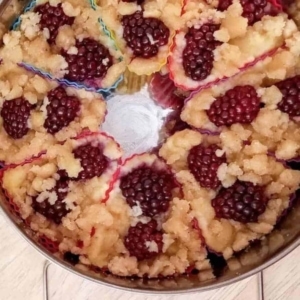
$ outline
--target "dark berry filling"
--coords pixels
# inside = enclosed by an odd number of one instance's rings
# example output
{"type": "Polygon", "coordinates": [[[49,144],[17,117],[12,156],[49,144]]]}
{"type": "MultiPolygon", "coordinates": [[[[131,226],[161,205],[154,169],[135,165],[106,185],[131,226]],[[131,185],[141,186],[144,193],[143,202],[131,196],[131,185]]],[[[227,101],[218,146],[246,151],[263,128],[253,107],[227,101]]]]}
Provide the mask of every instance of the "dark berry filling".
{"type": "Polygon", "coordinates": [[[215,210],[217,218],[232,219],[242,223],[257,222],[259,216],[265,211],[267,204],[268,200],[264,194],[264,188],[249,182],[237,181],[234,185],[228,188],[222,188],[219,192],[217,196],[212,201],[212,205],[215,210]]]}
{"type": "Polygon", "coordinates": [[[34,210],[44,216],[48,219],[54,222],[59,225],[63,217],[71,211],[66,207],[64,200],[68,193],[69,179],[65,171],[60,170],[58,173],[60,177],[57,181],[55,187],[49,192],[53,192],[56,194],[57,198],[54,204],[49,203],[49,198],[45,199],[41,202],[37,201],[38,197],[32,197],[32,206],[34,210]]]}
{"type": "Polygon", "coordinates": [[[254,87],[246,85],[248,86],[238,86],[226,92],[224,96],[218,97],[212,104],[207,113],[210,120],[213,123],[217,126],[229,126],[233,124],[238,123],[248,124],[252,122],[256,117],[260,109],[260,99],[254,87]]]}
{"type": "Polygon", "coordinates": [[[295,170],[296,170],[300,171],[300,161],[290,161],[286,162],[287,166],[292,169],[295,170]]]}
{"type": "Polygon", "coordinates": [[[1,112],[1,116],[3,119],[3,125],[5,130],[8,135],[14,139],[18,139],[21,138],[27,134],[29,130],[28,125],[28,120],[30,116],[30,112],[33,107],[29,102],[22,97],[14,99],[4,101],[3,106],[1,112]]]}
{"type": "Polygon", "coordinates": [[[48,40],[51,44],[55,43],[55,40],[57,36],[59,28],[64,25],[72,25],[74,21],[75,17],[70,17],[65,14],[62,7],[62,4],[60,3],[56,6],[51,6],[48,1],[47,3],[40,5],[39,5],[35,8],[35,12],[40,13],[41,17],[40,23],[41,29],[47,28],[49,30],[50,36],[48,40]]]}
{"type": "Polygon", "coordinates": [[[83,169],[79,174],[77,179],[83,180],[90,179],[94,177],[100,177],[106,169],[108,165],[108,161],[106,157],[104,156],[103,151],[99,145],[98,146],[94,146],[91,144],[85,144],[87,145],[82,145],[78,147],[73,151],[75,158],[80,160],[81,166],[83,169]]]}
{"type": "Polygon", "coordinates": [[[121,178],[121,182],[120,186],[123,195],[126,199],[127,203],[132,207],[139,205],[144,215],[149,216],[154,216],[160,213],[163,213],[167,211],[169,207],[169,204],[172,198],[172,191],[175,186],[174,180],[172,175],[164,171],[158,171],[154,170],[149,167],[141,167],[134,170],[125,176],[121,178]]]}
{"type": "Polygon", "coordinates": [[[170,32],[163,22],[158,19],[154,18],[144,18],[142,12],[139,11],[131,15],[127,15],[122,18],[122,24],[124,28],[123,36],[126,42],[128,47],[130,47],[133,52],[134,56],[138,57],[149,58],[155,56],[158,52],[160,47],[165,45],[168,43],[170,32]]]}
{"type": "Polygon", "coordinates": [[[289,78],[276,84],[283,96],[281,101],[278,105],[278,108],[282,111],[288,114],[292,117],[299,117],[300,115],[300,77],[299,75],[292,78],[289,78]]]}
{"type": "Polygon", "coordinates": [[[188,157],[188,161],[189,169],[201,186],[206,188],[215,189],[219,187],[220,183],[219,178],[218,180],[217,173],[218,169],[222,163],[226,162],[225,154],[220,157],[216,156],[216,151],[221,149],[215,145],[204,146],[200,144],[200,145],[196,146],[190,150],[188,157]]]}
{"type": "Polygon", "coordinates": [[[190,125],[180,119],[180,115],[181,111],[179,110],[180,111],[175,111],[166,119],[165,126],[166,131],[167,135],[172,135],[177,132],[186,129],[191,129],[190,125]]]}
{"type": "Polygon", "coordinates": [[[130,256],[134,256],[139,260],[143,260],[153,258],[160,254],[162,252],[163,244],[163,233],[157,230],[157,222],[154,220],[152,220],[146,224],[139,222],[135,227],[130,227],[124,242],[125,246],[129,252],[130,256]]]}
{"type": "Polygon", "coordinates": [[[58,241],[54,241],[47,237],[48,236],[43,235],[38,238],[38,243],[42,245],[44,247],[49,251],[52,253],[57,253],[59,250],[59,243],[58,241]]]}
{"type": "Polygon", "coordinates": [[[223,256],[222,255],[218,255],[209,251],[209,249],[207,249],[208,254],[207,257],[210,263],[213,270],[213,274],[218,278],[218,277],[222,276],[227,266],[227,262],[223,256]]]}
{"type": "MultiPolygon", "coordinates": [[[[248,19],[248,21],[249,25],[253,25],[256,22],[261,20],[267,13],[266,9],[268,4],[268,0],[240,0],[240,2],[243,8],[243,11],[242,16],[248,19]]],[[[232,0],[219,0],[219,4],[218,9],[221,11],[225,11],[233,2],[232,0]]]]}
{"type": "Polygon", "coordinates": [[[55,89],[50,91],[47,96],[48,97],[49,103],[46,108],[47,110],[47,117],[45,121],[44,126],[50,134],[55,134],[63,128],[71,123],[79,113],[80,109],[80,102],[78,98],[74,96],[68,96],[64,88],[58,87],[55,89]]]}
{"type": "Polygon", "coordinates": [[[97,79],[101,79],[106,75],[107,71],[113,64],[113,59],[107,48],[98,42],[90,38],[85,38],[81,41],[77,40],[75,46],[78,50],[78,54],[69,54],[65,52],[62,53],[66,60],[68,64],[68,72],[65,76],[66,79],[73,81],[82,82],[86,80],[97,79]]]}
{"type": "Polygon", "coordinates": [[[185,36],[186,41],[186,45],[183,54],[183,67],[187,76],[196,81],[204,80],[210,74],[213,67],[214,56],[213,51],[217,46],[221,44],[220,42],[215,40],[214,35],[215,31],[219,30],[220,25],[214,24],[204,24],[199,28],[191,27],[185,36]]]}
{"type": "Polygon", "coordinates": [[[66,252],[65,254],[64,252],[64,260],[65,260],[70,263],[74,265],[78,264],[79,262],[79,255],[74,254],[70,252],[66,252]]]}
{"type": "Polygon", "coordinates": [[[131,3],[135,2],[140,5],[141,4],[145,1],[143,0],[120,0],[123,2],[131,3]]]}

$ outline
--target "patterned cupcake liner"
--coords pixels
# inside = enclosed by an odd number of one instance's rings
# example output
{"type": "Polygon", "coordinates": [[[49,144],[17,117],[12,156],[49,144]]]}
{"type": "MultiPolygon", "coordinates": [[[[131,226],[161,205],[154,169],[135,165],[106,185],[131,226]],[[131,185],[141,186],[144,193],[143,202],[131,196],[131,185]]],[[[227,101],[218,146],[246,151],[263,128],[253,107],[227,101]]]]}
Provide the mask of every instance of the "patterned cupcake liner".
{"type": "Polygon", "coordinates": [[[290,196],[289,203],[288,207],[285,209],[277,219],[276,225],[274,226],[278,226],[281,223],[291,210],[295,204],[296,202],[299,198],[299,194],[300,188],[299,190],[294,193],[294,194],[290,196]]]}
{"type": "MultiPolygon", "coordinates": [[[[172,50],[174,42],[174,39],[176,35],[176,31],[172,30],[171,34],[169,38],[168,46],[168,50],[166,54],[164,56],[158,63],[158,65],[156,69],[148,72],[143,73],[143,76],[149,76],[155,73],[160,71],[167,63],[168,61],[168,57],[172,54],[172,50]]],[[[116,36],[116,34],[106,26],[105,22],[101,19],[99,20],[102,26],[103,30],[107,35],[107,36],[113,40],[117,48],[118,48],[118,43],[120,43],[119,41],[123,39],[123,37],[116,36]]],[[[134,59],[138,59],[138,57],[132,57],[130,60],[128,67],[128,70],[134,74],[134,71],[131,69],[130,64],[134,59]]],[[[181,0],[182,14],[185,5],[188,0],[181,0]]],[[[141,75],[135,75],[135,78],[133,78],[134,81],[138,81],[140,76],[141,75]]],[[[98,7],[94,0],[89,0],[94,3],[92,4],[96,7],[98,7]]],[[[132,82],[129,82],[129,86],[130,84],[132,82]]],[[[131,78],[133,77],[131,74],[131,78]]]]}
{"type": "Polygon", "coordinates": [[[118,86],[117,91],[118,93],[127,95],[129,94],[133,94],[140,91],[146,84],[148,84],[151,79],[151,76],[143,75],[139,76],[134,73],[130,72],[128,69],[123,73],[124,78],[122,83],[118,86]]]}
{"type": "Polygon", "coordinates": [[[157,73],[153,75],[148,88],[151,98],[159,105],[164,108],[181,109],[184,104],[184,100],[189,97],[189,93],[183,93],[181,90],[177,89],[173,81],[170,79],[169,74],[163,75],[157,73]]]}
{"type": "Polygon", "coordinates": [[[269,4],[270,3],[275,7],[280,10],[284,9],[283,8],[283,6],[281,2],[282,1],[275,0],[268,0],[269,4]]]}
{"type": "Polygon", "coordinates": [[[84,85],[86,84],[80,83],[72,82],[66,79],[59,79],[53,76],[49,73],[38,68],[33,66],[33,65],[23,62],[18,64],[20,65],[18,66],[22,67],[27,70],[44,78],[58,82],[61,85],[68,87],[72,87],[78,89],[85,89],[86,91],[98,93],[102,95],[104,99],[108,99],[114,92],[117,88],[119,84],[123,81],[123,74],[112,87],[108,88],[98,88],[90,86],[84,85]]]}
{"type": "MultiPolygon", "coordinates": [[[[242,67],[240,67],[238,72],[232,76],[230,77],[225,76],[202,84],[199,81],[199,86],[198,84],[197,88],[193,89],[188,88],[184,85],[177,83],[176,82],[175,78],[176,76],[173,69],[172,68],[172,64],[175,64],[175,61],[174,56],[171,55],[169,58],[169,76],[176,86],[184,91],[191,91],[190,97],[189,97],[185,100],[187,101],[191,98],[197,93],[204,89],[210,88],[211,87],[215,85],[218,85],[222,83],[227,81],[229,79],[237,76],[242,72],[246,71],[257,64],[258,62],[262,61],[268,57],[275,55],[275,54],[278,50],[284,48],[282,47],[277,47],[255,58],[254,60],[247,63],[242,67]]],[[[173,51],[175,50],[176,44],[174,44],[173,47],[173,51]]]]}
{"type": "Polygon", "coordinates": [[[122,161],[122,162],[119,167],[119,169],[116,173],[115,180],[115,184],[121,177],[126,175],[136,168],[143,166],[150,166],[154,167],[155,170],[164,170],[170,175],[172,175],[176,187],[180,189],[179,194],[183,195],[182,190],[181,184],[180,183],[176,178],[175,173],[171,167],[171,166],[167,165],[163,158],[162,158],[155,154],[151,154],[146,152],[138,154],[134,154],[131,156],[122,161]],[[148,155],[152,155],[153,157],[147,161],[146,156],[148,155]],[[131,167],[130,164],[134,164],[131,167]]]}
{"type": "MultiPolygon", "coordinates": [[[[23,10],[22,14],[23,13],[24,13],[28,12],[34,8],[37,4],[37,1],[39,0],[33,0],[31,1],[27,4],[23,10]]],[[[16,20],[15,20],[11,26],[11,30],[16,30],[20,27],[21,21],[21,16],[18,16],[16,20]]]]}
{"type": "MultiPolygon", "coordinates": [[[[117,146],[121,153],[121,147],[115,139],[111,136],[104,132],[93,132],[86,130],[79,134],[75,139],[78,142],[86,140],[90,142],[94,140],[97,141],[98,139],[100,143],[103,138],[109,141],[113,141],[117,146]]],[[[109,161],[113,164],[113,168],[110,170],[111,176],[107,183],[108,186],[101,201],[105,203],[109,198],[110,193],[114,187],[114,184],[118,177],[122,160],[121,155],[118,159],[109,161]]]]}
{"type": "Polygon", "coordinates": [[[23,161],[22,163],[16,164],[11,164],[3,166],[3,167],[0,171],[0,187],[4,195],[4,197],[6,201],[7,207],[13,215],[14,215],[23,222],[26,222],[26,220],[22,219],[20,211],[20,207],[16,204],[13,198],[5,188],[4,190],[3,183],[3,177],[5,172],[11,169],[13,169],[17,167],[26,165],[40,159],[46,152],[44,151],[23,161]]]}
{"type": "MultiPolygon", "coordinates": [[[[24,166],[38,161],[42,159],[47,154],[46,150],[25,160],[21,163],[17,164],[11,164],[4,166],[4,168],[0,170],[0,187],[5,197],[5,204],[11,213],[19,219],[23,223],[26,228],[30,228],[30,215],[27,219],[23,219],[21,213],[20,208],[15,202],[13,198],[8,191],[4,188],[3,183],[3,177],[6,171],[22,166],[24,166]]],[[[88,139],[89,143],[93,139],[97,140],[101,143],[105,140],[115,142],[113,138],[105,133],[100,132],[82,131],[74,140],[78,141],[80,146],[82,140],[88,139]]],[[[58,245],[59,247],[59,242],[53,240],[49,237],[43,234],[37,232],[33,232],[36,236],[38,244],[50,252],[55,253],[59,252],[58,245]]],[[[121,164],[121,158],[114,160],[110,158],[110,163],[113,169],[112,176],[108,183],[108,187],[105,192],[103,199],[100,200],[104,202],[107,201],[110,192],[113,187],[113,179],[118,173],[119,167],[121,164]],[[112,166],[113,162],[115,166],[112,166]]]]}
{"type": "MultiPolygon", "coordinates": [[[[197,219],[195,218],[194,217],[191,224],[192,228],[196,230],[197,231],[199,236],[202,243],[206,246],[208,253],[212,253],[212,254],[223,258],[223,254],[222,252],[218,252],[213,249],[208,245],[204,236],[202,232],[202,230],[197,219]]],[[[299,197],[300,196],[296,194],[298,193],[299,194],[300,189],[294,193],[290,195],[288,207],[282,211],[280,215],[278,216],[275,225],[274,223],[274,227],[276,227],[281,223],[291,210],[299,197]]],[[[261,238],[249,241],[249,244],[246,249],[255,243],[260,241],[264,237],[262,236],[261,238]]],[[[234,251],[233,256],[239,255],[239,253],[244,253],[245,249],[242,250],[237,252],[238,251],[234,251]]],[[[271,234],[271,233],[272,232],[268,233],[271,234]]]]}
{"type": "Polygon", "coordinates": [[[246,64],[243,67],[239,68],[239,72],[234,75],[231,77],[225,77],[218,79],[217,80],[206,84],[191,92],[190,96],[186,99],[186,103],[198,93],[202,91],[215,85],[218,85],[223,83],[230,79],[237,77],[242,73],[249,70],[257,65],[257,63],[262,62],[269,57],[273,56],[282,49],[284,49],[284,45],[283,47],[279,47],[271,50],[256,58],[253,61],[246,64]]]}
{"type": "MultiPolygon", "coordinates": [[[[176,56],[182,57],[182,52],[176,54],[178,46],[176,39],[177,35],[182,32],[182,29],[177,31],[175,37],[174,37],[172,46],[171,53],[168,58],[168,66],[170,78],[174,83],[177,87],[185,91],[191,91],[191,98],[194,93],[200,92],[200,90],[208,88],[214,85],[217,85],[227,80],[232,77],[239,75],[241,71],[242,72],[252,67],[260,61],[271,55],[274,55],[278,50],[278,49],[284,47],[282,46],[271,49],[267,52],[260,55],[254,58],[253,60],[246,63],[241,67],[240,67],[238,72],[232,76],[228,77],[225,76],[220,78],[216,78],[215,80],[207,81],[206,79],[199,81],[197,86],[193,88],[187,86],[176,81],[176,66],[174,70],[174,67],[179,63],[175,61],[179,58],[176,56]]],[[[270,4],[270,14],[273,14],[272,8],[276,12],[282,12],[283,10],[281,3],[276,0],[267,0],[270,4]]],[[[186,13],[186,7],[190,0],[185,0],[183,9],[181,13],[186,13]]]]}
{"type": "MultiPolygon", "coordinates": [[[[88,80],[84,82],[75,82],[65,79],[57,78],[48,72],[37,67],[32,64],[25,62],[18,64],[24,68],[48,79],[55,80],[59,83],[66,86],[73,87],[79,89],[84,89],[88,91],[99,93],[105,98],[107,98],[116,90],[119,85],[123,80],[123,75],[120,76],[112,86],[105,88],[101,87],[101,80],[103,79],[88,80]]],[[[114,50],[118,50],[114,40],[110,32],[105,24],[101,18],[99,18],[99,26],[103,31],[104,35],[108,37],[111,43],[114,50]]],[[[31,11],[39,2],[39,0],[31,0],[24,9],[23,12],[24,13],[31,11]]],[[[20,26],[21,22],[21,16],[18,16],[11,26],[11,30],[18,30],[20,26]]],[[[97,9],[96,3],[92,0],[87,0],[93,10],[97,9]]],[[[121,56],[116,59],[120,62],[123,61],[123,57],[121,56]]]]}
{"type": "MultiPolygon", "coordinates": [[[[97,141],[99,145],[104,145],[103,144],[111,142],[115,143],[116,147],[120,153],[119,158],[113,158],[107,157],[111,165],[112,169],[117,171],[122,164],[121,155],[122,153],[120,145],[114,140],[114,138],[104,132],[94,132],[87,130],[81,132],[78,136],[72,139],[75,141],[74,148],[83,144],[96,142],[97,141]]],[[[41,160],[47,153],[47,149],[37,154],[32,156],[20,163],[14,164],[10,164],[4,165],[0,172],[0,185],[2,189],[10,203],[14,203],[9,194],[3,187],[3,176],[6,171],[35,162],[41,160]]],[[[104,199],[106,199],[110,190],[110,189],[105,191],[104,199]]],[[[112,173],[113,174],[117,173],[114,170],[112,173]]],[[[108,186],[111,187],[110,181],[108,186]]],[[[15,211],[19,211],[18,207],[15,211]]]]}
{"type": "Polygon", "coordinates": [[[298,153],[295,157],[288,159],[280,159],[276,157],[276,155],[274,151],[268,151],[268,155],[276,159],[276,161],[277,161],[283,164],[287,167],[293,169],[299,169],[300,171],[300,156],[298,153]]]}
{"type": "MultiPolygon", "coordinates": [[[[247,72],[251,72],[252,68],[254,68],[253,71],[255,71],[255,67],[260,63],[264,63],[269,58],[273,57],[282,50],[285,50],[285,46],[283,46],[270,51],[257,59],[251,63],[243,67],[238,73],[231,77],[227,77],[219,81],[218,85],[224,84],[224,87],[227,87],[224,91],[229,91],[229,87],[232,88],[239,85],[239,77],[244,74],[247,74],[247,72]]],[[[208,121],[200,127],[194,127],[193,122],[189,122],[184,115],[183,120],[189,123],[189,126],[200,133],[212,135],[219,135],[224,127],[218,127],[212,123],[208,121]]],[[[196,97],[206,90],[212,88],[215,84],[210,84],[200,88],[197,90],[191,92],[189,97],[186,98],[182,111],[183,113],[187,110],[190,110],[192,106],[189,109],[188,106],[189,102],[192,101],[196,97]]],[[[207,112],[204,108],[201,112],[207,112]]],[[[245,83],[241,84],[245,86],[245,83]]],[[[194,103],[194,107],[196,107],[195,105],[194,103]]]]}

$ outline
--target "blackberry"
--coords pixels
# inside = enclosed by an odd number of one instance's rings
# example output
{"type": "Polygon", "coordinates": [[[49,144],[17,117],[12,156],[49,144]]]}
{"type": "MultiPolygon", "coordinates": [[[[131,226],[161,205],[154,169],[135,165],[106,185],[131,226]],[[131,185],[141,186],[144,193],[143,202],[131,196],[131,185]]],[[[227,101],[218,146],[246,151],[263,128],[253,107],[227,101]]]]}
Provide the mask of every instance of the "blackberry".
{"type": "Polygon", "coordinates": [[[149,216],[154,216],[160,213],[163,213],[167,211],[169,207],[169,204],[172,198],[172,191],[175,186],[173,176],[164,171],[157,171],[145,166],[146,167],[140,167],[134,170],[125,176],[121,178],[120,187],[123,195],[126,199],[127,203],[132,207],[139,205],[144,215],[149,216]]]}
{"type": "MultiPolygon", "coordinates": [[[[255,22],[260,21],[263,17],[263,16],[267,14],[266,9],[268,4],[268,0],[240,0],[240,2],[243,8],[243,11],[242,16],[248,19],[248,21],[249,25],[253,25],[255,22]]],[[[218,9],[221,11],[225,11],[233,2],[232,0],[219,0],[219,4],[218,9]]]]}
{"type": "Polygon", "coordinates": [[[97,176],[97,177],[101,176],[106,169],[108,165],[108,161],[106,157],[104,155],[102,150],[99,146],[94,146],[90,144],[85,144],[87,145],[82,145],[78,147],[73,151],[75,158],[80,160],[81,166],[83,169],[79,174],[77,178],[77,179],[81,180],[85,180],[90,179],[97,176]]]}
{"type": "Polygon", "coordinates": [[[260,99],[254,87],[247,85],[245,86],[238,86],[228,91],[222,96],[217,98],[212,104],[207,113],[210,120],[213,123],[217,126],[229,126],[233,124],[238,123],[248,124],[252,122],[256,117],[260,109],[260,99]]]}
{"type": "Polygon", "coordinates": [[[58,33],[59,28],[64,25],[71,25],[73,24],[75,19],[74,17],[70,17],[65,14],[62,7],[62,4],[60,3],[56,6],[51,6],[48,1],[47,3],[40,5],[36,6],[35,11],[41,15],[40,25],[41,29],[47,28],[49,30],[50,36],[48,40],[50,44],[54,44],[58,33]]]}
{"type": "Polygon", "coordinates": [[[214,207],[217,218],[232,219],[242,223],[257,222],[259,216],[265,211],[268,201],[264,194],[264,188],[249,182],[237,181],[234,185],[228,188],[222,188],[219,192],[217,196],[212,200],[212,206],[214,207]]]}
{"type": "Polygon", "coordinates": [[[156,257],[158,255],[162,252],[163,244],[163,233],[157,230],[157,222],[154,220],[152,220],[146,224],[139,222],[135,227],[130,227],[124,242],[125,246],[129,252],[131,257],[132,256],[136,257],[139,261],[156,257]]]}
{"type": "Polygon", "coordinates": [[[34,210],[44,216],[48,219],[59,225],[63,217],[71,211],[66,207],[64,200],[68,193],[68,189],[69,179],[65,171],[60,170],[58,173],[60,175],[60,179],[57,181],[55,187],[49,192],[55,192],[57,199],[54,204],[50,204],[49,199],[45,199],[44,201],[40,202],[36,201],[38,197],[32,197],[32,206],[34,210]]]}
{"type": "Polygon", "coordinates": [[[123,37],[126,41],[127,45],[133,52],[136,57],[150,58],[158,54],[159,47],[166,45],[168,43],[170,32],[163,22],[158,19],[154,18],[143,18],[143,12],[139,11],[131,15],[127,15],[122,18],[122,24],[124,28],[123,37]]]}
{"type": "Polygon", "coordinates": [[[283,112],[287,113],[289,116],[294,117],[299,117],[300,115],[300,75],[293,77],[282,81],[276,84],[276,85],[281,92],[283,96],[281,101],[278,105],[278,108],[283,112]]]}
{"type": "Polygon", "coordinates": [[[48,133],[55,134],[63,128],[71,123],[79,113],[80,109],[80,102],[78,98],[74,96],[68,96],[64,88],[62,87],[58,87],[49,92],[47,96],[49,101],[49,103],[46,108],[47,110],[47,117],[45,121],[44,126],[47,130],[48,133]]]}
{"type": "Polygon", "coordinates": [[[216,24],[204,24],[199,28],[191,27],[185,36],[186,41],[186,45],[183,52],[183,67],[187,76],[196,81],[204,80],[210,74],[213,67],[214,56],[213,51],[217,46],[221,44],[220,42],[215,40],[214,35],[215,31],[219,30],[220,25],[216,24]]]}
{"type": "Polygon", "coordinates": [[[77,40],[75,46],[78,50],[78,54],[69,54],[63,51],[62,54],[65,58],[68,64],[68,72],[65,76],[66,79],[73,81],[82,82],[86,80],[97,79],[101,79],[106,75],[107,71],[113,64],[113,59],[107,48],[98,42],[90,38],[85,38],[81,41],[77,40]]]}
{"type": "Polygon", "coordinates": [[[225,155],[218,157],[215,152],[220,149],[217,145],[204,146],[200,144],[200,145],[193,147],[190,151],[188,157],[188,165],[191,172],[202,187],[206,188],[215,189],[219,187],[220,183],[219,178],[218,180],[217,173],[218,169],[222,163],[226,162],[225,155]]]}
{"type": "Polygon", "coordinates": [[[29,102],[22,97],[4,101],[3,106],[1,112],[1,116],[3,119],[3,125],[5,130],[8,135],[14,139],[18,139],[21,138],[27,134],[29,130],[28,125],[28,120],[30,116],[30,112],[33,107],[29,102]]]}

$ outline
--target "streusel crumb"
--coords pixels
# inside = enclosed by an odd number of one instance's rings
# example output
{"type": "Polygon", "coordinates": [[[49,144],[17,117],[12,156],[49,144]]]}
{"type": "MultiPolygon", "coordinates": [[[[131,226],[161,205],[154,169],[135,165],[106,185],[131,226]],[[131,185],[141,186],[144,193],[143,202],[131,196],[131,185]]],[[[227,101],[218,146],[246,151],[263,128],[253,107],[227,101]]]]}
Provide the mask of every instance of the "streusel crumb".
{"type": "Polygon", "coordinates": [[[238,74],[242,70],[255,61],[261,59],[267,54],[277,48],[284,46],[287,40],[297,39],[298,31],[294,22],[288,18],[286,14],[282,13],[275,16],[265,15],[262,19],[250,24],[244,13],[243,3],[239,1],[235,1],[225,10],[216,9],[212,7],[209,8],[201,2],[188,1],[182,17],[185,21],[178,34],[176,34],[174,42],[175,44],[169,66],[170,72],[176,85],[187,90],[194,90],[198,88],[238,74]],[[205,44],[206,49],[192,52],[193,45],[199,41],[197,39],[201,39],[201,43],[205,44]],[[200,38],[201,31],[207,32],[206,26],[210,30],[213,37],[207,40],[203,33],[200,38]],[[192,43],[191,42],[196,36],[196,32],[198,32],[199,37],[192,43]],[[206,61],[206,64],[201,66],[201,61],[206,61]]]}
{"type": "MultiPolygon", "coordinates": [[[[21,22],[18,30],[7,33],[4,37],[4,46],[0,52],[0,56],[4,59],[17,63],[25,62],[39,69],[47,72],[56,78],[64,78],[71,81],[82,82],[97,88],[101,87],[106,88],[111,87],[117,81],[124,71],[126,67],[124,63],[119,63],[122,59],[121,54],[115,46],[111,38],[107,36],[99,22],[101,15],[101,11],[92,9],[88,1],[84,1],[79,4],[73,1],[63,0],[52,3],[41,3],[34,7],[33,11],[27,12],[21,16],[21,22]],[[74,52],[74,46],[85,39],[98,43],[98,47],[105,48],[107,52],[100,55],[106,55],[108,62],[96,75],[90,69],[96,66],[90,65],[85,62],[84,65],[78,65],[67,55],[77,55],[77,61],[81,54],[74,52]],[[57,10],[63,20],[59,19],[57,24],[50,27],[44,21],[48,13],[51,14],[46,6],[52,7],[57,10]],[[77,70],[79,67],[84,71],[85,76],[79,76],[77,70]],[[108,73],[112,66],[114,70],[108,73]]],[[[97,57],[97,63],[102,66],[101,61],[97,57]]]]}
{"type": "Polygon", "coordinates": [[[233,251],[239,251],[246,247],[251,240],[257,239],[270,232],[283,212],[289,205],[290,198],[297,189],[300,181],[300,172],[288,169],[284,165],[268,155],[268,147],[258,140],[254,140],[249,144],[245,144],[251,134],[251,130],[247,132],[241,125],[234,125],[230,132],[222,131],[219,141],[216,137],[214,141],[220,149],[216,156],[226,155],[226,161],[220,165],[214,176],[218,177],[223,188],[228,188],[234,185],[237,180],[251,183],[264,187],[266,196],[269,200],[265,212],[259,216],[257,222],[252,222],[245,224],[231,220],[217,218],[212,202],[219,194],[202,186],[203,181],[198,182],[192,171],[189,159],[191,150],[197,143],[205,145],[205,138],[198,133],[188,130],[178,132],[168,139],[159,153],[165,158],[167,163],[176,170],[176,178],[182,185],[185,199],[190,202],[192,212],[197,220],[202,234],[207,244],[213,251],[222,253],[227,258],[233,255],[233,251]],[[189,149],[181,142],[184,136],[184,142],[190,141],[189,149]],[[198,137],[198,143],[195,138],[198,137]]]}
{"type": "MultiPolygon", "coordinates": [[[[11,131],[9,116],[5,116],[1,114],[0,121],[2,125],[0,132],[2,138],[2,142],[0,148],[0,160],[7,162],[16,163],[21,162],[25,159],[39,152],[58,141],[62,143],[65,139],[76,137],[84,128],[96,132],[103,121],[106,111],[106,104],[98,94],[75,89],[70,87],[66,88],[58,86],[56,82],[45,79],[9,62],[6,62],[0,65],[0,107],[6,106],[9,101],[14,101],[18,98],[24,98],[31,106],[27,122],[28,131],[23,133],[25,135],[16,137],[11,131]],[[54,112],[51,105],[57,101],[63,92],[64,98],[77,107],[72,117],[66,121],[64,115],[64,119],[57,121],[57,111],[54,112]]],[[[62,107],[63,113],[66,114],[66,108],[62,107]]]]}

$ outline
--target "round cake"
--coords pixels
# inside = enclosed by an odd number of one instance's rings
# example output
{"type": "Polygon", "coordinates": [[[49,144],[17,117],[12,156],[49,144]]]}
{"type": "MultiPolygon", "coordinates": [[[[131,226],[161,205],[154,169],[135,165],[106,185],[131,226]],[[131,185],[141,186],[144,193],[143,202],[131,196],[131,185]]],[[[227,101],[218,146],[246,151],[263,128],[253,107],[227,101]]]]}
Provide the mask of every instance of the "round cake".
{"type": "Polygon", "coordinates": [[[212,255],[218,258],[223,266],[238,253],[270,234],[293,205],[300,183],[300,33],[300,0],[290,4],[274,0],[249,1],[245,0],[99,0],[95,1],[57,0],[37,0],[30,3],[14,23],[10,32],[1,29],[0,68],[0,186],[8,206],[34,234],[36,240],[49,251],[79,269],[106,272],[115,276],[149,278],[197,275],[200,280],[208,280],[216,276],[212,255]]]}

